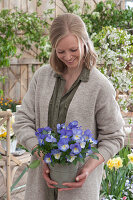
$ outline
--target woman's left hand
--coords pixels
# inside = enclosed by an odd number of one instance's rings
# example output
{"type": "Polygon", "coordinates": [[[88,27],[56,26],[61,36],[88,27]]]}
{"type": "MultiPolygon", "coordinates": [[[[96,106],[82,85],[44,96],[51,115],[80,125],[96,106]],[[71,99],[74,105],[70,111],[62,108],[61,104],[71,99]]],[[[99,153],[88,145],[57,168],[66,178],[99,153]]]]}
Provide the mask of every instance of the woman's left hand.
{"type": "Polygon", "coordinates": [[[78,176],[76,178],[75,182],[67,183],[65,183],[61,184],[68,187],[69,188],[61,188],[57,190],[60,191],[65,191],[74,189],[82,187],[86,180],[89,174],[98,166],[105,161],[104,160],[104,159],[102,155],[101,154],[97,154],[96,152],[97,157],[98,155],[98,160],[91,158],[88,159],[88,160],[83,167],[79,172],[78,176]]]}
{"type": "Polygon", "coordinates": [[[74,189],[82,187],[82,186],[86,180],[89,174],[88,169],[85,165],[83,169],[82,167],[82,170],[78,173],[80,174],[76,177],[76,181],[74,182],[67,183],[63,183],[64,186],[68,186],[68,188],[61,188],[57,190],[60,191],[65,191],[74,189]]]}

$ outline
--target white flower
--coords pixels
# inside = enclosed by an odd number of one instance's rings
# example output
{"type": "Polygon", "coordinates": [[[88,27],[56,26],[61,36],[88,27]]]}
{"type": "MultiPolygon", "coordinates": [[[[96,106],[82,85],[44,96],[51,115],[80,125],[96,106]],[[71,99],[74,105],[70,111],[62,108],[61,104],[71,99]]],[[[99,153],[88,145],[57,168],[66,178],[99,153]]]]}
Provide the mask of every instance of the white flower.
{"type": "Polygon", "coordinates": [[[126,133],[126,134],[130,134],[132,130],[132,127],[124,127],[124,129],[126,133]]]}

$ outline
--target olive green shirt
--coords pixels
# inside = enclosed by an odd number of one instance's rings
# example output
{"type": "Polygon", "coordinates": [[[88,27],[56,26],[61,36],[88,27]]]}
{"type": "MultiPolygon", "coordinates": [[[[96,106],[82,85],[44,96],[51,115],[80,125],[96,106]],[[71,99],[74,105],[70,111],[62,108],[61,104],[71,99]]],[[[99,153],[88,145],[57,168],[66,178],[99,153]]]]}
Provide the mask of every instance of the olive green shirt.
{"type": "Polygon", "coordinates": [[[55,74],[56,80],[54,90],[49,104],[48,119],[48,126],[52,128],[52,129],[56,131],[56,127],[58,123],[63,124],[61,123],[65,123],[67,112],[68,108],[75,93],[77,89],[81,82],[87,82],[89,79],[89,74],[90,70],[85,67],[84,66],[81,72],[81,73],[77,79],[73,84],[69,90],[63,96],[64,91],[65,83],[66,82],[64,78],[60,75],[59,74],[55,74]]]}

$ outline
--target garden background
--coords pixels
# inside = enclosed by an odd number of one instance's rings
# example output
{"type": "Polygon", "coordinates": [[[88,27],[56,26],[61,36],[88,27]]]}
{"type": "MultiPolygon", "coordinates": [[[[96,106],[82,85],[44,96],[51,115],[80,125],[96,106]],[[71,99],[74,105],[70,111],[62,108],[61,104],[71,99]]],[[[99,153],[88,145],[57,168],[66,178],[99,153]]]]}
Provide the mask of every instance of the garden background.
{"type": "MultiPolygon", "coordinates": [[[[123,180],[124,185],[118,188],[125,187],[126,180],[125,177],[131,178],[132,168],[129,164],[128,154],[131,154],[131,149],[133,146],[133,9],[129,8],[125,9],[127,2],[131,3],[133,1],[119,0],[106,0],[102,1],[98,0],[16,0],[0,0],[0,97],[0,107],[2,110],[11,109],[13,113],[16,109],[16,105],[20,104],[28,88],[31,79],[35,71],[43,64],[48,63],[51,47],[49,41],[48,34],[50,25],[54,17],[61,13],[68,12],[75,13],[81,16],[86,24],[88,32],[93,42],[99,58],[97,64],[99,69],[113,84],[116,90],[116,98],[119,104],[126,123],[125,128],[126,135],[125,142],[125,149],[120,154],[125,167],[130,166],[126,174],[124,174],[124,168],[120,167],[120,180],[104,179],[107,183],[102,186],[106,191],[101,192],[109,199],[121,199],[124,194],[120,192],[121,196],[116,196],[120,190],[117,190],[117,194],[113,193],[116,188],[109,189],[104,185],[110,185],[110,181],[116,182],[121,180],[123,180]],[[111,192],[114,197],[108,197],[111,192]]],[[[115,173],[115,177],[119,177],[114,166],[113,168],[114,172],[108,170],[105,172],[115,173]]],[[[127,199],[130,199],[131,195],[129,191],[131,184],[128,189],[128,195],[127,199]]]]}

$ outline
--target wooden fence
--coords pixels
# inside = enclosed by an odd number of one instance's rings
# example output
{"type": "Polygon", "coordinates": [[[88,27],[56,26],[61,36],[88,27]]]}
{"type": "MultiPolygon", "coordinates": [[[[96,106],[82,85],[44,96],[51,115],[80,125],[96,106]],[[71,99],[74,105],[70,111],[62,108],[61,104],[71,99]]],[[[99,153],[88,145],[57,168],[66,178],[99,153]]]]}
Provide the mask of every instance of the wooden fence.
{"type": "Polygon", "coordinates": [[[34,59],[26,58],[28,59],[24,58],[23,59],[16,60],[18,59],[13,59],[9,68],[3,67],[5,68],[0,68],[0,75],[5,76],[6,76],[6,79],[5,84],[4,84],[0,82],[0,87],[4,92],[4,96],[19,101],[17,100],[22,100],[28,88],[29,84],[30,81],[35,71],[43,64],[34,59]]]}

